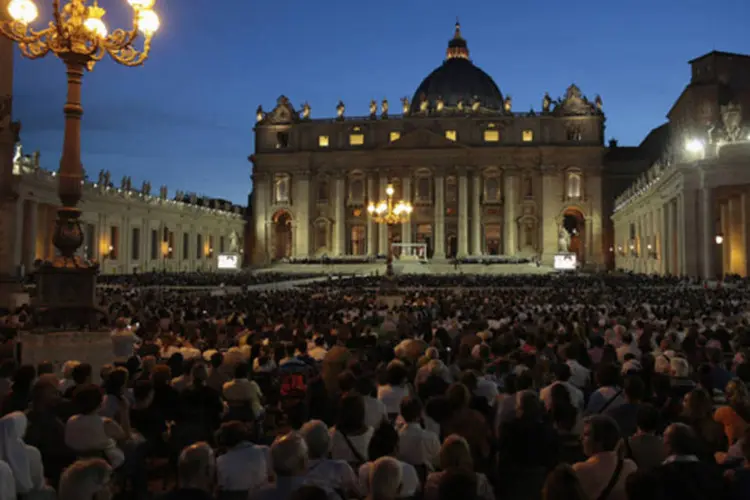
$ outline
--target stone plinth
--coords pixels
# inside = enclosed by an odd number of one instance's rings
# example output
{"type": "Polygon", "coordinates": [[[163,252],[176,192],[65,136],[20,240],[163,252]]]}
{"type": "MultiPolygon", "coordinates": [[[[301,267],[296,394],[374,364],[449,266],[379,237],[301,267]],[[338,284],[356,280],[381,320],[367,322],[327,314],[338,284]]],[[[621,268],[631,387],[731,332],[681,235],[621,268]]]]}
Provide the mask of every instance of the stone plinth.
{"type": "Polygon", "coordinates": [[[76,360],[92,364],[94,377],[97,380],[101,366],[113,362],[113,351],[109,331],[100,332],[68,332],[36,333],[22,332],[20,338],[22,345],[22,363],[36,365],[43,361],[51,361],[59,369],[65,361],[76,360]]]}
{"type": "Polygon", "coordinates": [[[77,268],[73,267],[55,267],[51,265],[43,265],[37,272],[37,295],[35,301],[35,305],[42,314],[42,323],[57,326],[71,325],[76,326],[87,326],[93,329],[96,328],[98,319],[106,314],[96,307],[96,276],[98,271],[96,267],[77,268]]]}

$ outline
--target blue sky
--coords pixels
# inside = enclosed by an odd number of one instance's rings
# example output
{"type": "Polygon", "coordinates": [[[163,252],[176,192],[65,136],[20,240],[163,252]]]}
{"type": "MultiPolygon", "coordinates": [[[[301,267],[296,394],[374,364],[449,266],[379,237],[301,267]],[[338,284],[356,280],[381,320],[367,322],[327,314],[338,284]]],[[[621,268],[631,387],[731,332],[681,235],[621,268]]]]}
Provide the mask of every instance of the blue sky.
{"type": "MultiPolygon", "coordinates": [[[[688,60],[712,50],[750,53],[750,38],[747,33],[750,5],[747,0],[633,0],[621,2],[531,0],[512,2],[465,0],[383,0],[376,2],[354,2],[341,0],[266,2],[246,0],[156,0],[163,27],[154,39],[151,58],[142,68],[125,68],[105,58],[84,80],[83,164],[93,179],[100,169],[110,169],[114,180],[130,174],[136,187],[147,178],[155,187],[166,183],[170,190],[192,191],[245,204],[251,187],[249,156],[253,151],[253,126],[256,106],[271,109],[280,93],[288,96],[296,107],[308,100],[314,117],[333,116],[338,99],[345,101],[348,115],[365,115],[370,100],[387,98],[393,103],[413,93],[423,78],[441,63],[458,15],[474,62],[493,77],[503,93],[512,95],[514,110],[539,109],[544,92],[559,97],[573,81],[590,97],[601,94],[607,119],[607,136],[629,145],[639,143],[648,131],[664,121],[664,116],[689,79],[688,60]]],[[[43,60],[16,59],[14,115],[23,122],[22,138],[26,151],[40,150],[44,168],[57,168],[62,139],[65,74],[61,62],[50,56],[43,60]]],[[[130,20],[125,0],[100,0],[110,29],[127,25],[130,20]]],[[[36,0],[41,9],[40,21],[49,19],[49,1],[36,0]]]]}

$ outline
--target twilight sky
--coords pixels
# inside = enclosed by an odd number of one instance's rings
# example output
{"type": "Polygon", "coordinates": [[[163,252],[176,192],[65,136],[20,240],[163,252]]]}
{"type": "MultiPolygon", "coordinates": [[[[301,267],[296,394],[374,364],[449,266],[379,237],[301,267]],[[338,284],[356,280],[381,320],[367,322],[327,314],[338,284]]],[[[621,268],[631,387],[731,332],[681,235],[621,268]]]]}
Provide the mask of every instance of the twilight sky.
{"type": "MultiPolygon", "coordinates": [[[[515,110],[539,109],[544,91],[557,98],[573,81],[591,98],[601,93],[607,118],[607,139],[614,136],[624,145],[637,145],[649,130],[659,124],[689,79],[688,60],[713,50],[750,53],[747,23],[750,18],[749,0],[630,0],[622,3],[587,0],[530,0],[509,2],[482,0],[380,0],[375,2],[287,0],[283,2],[250,0],[156,0],[163,26],[154,41],[151,57],[142,68],[125,68],[105,58],[84,80],[83,164],[92,179],[100,169],[110,169],[114,183],[129,174],[135,187],[148,178],[155,192],[162,183],[174,190],[192,191],[245,204],[251,187],[248,157],[253,151],[254,112],[259,103],[269,111],[280,94],[286,94],[296,107],[308,100],[314,118],[334,116],[337,100],[344,100],[348,115],[365,115],[370,100],[387,98],[395,105],[402,96],[411,97],[421,80],[441,63],[458,15],[474,63],[493,77],[503,93],[512,95],[515,110]]],[[[40,150],[44,168],[57,168],[62,140],[65,76],[62,64],[52,56],[40,61],[16,59],[14,115],[23,122],[22,138],[26,152],[40,150]]],[[[100,5],[110,10],[105,18],[111,30],[131,22],[125,0],[99,0],[100,5]]],[[[37,28],[49,19],[49,0],[36,0],[41,12],[37,28]]]]}

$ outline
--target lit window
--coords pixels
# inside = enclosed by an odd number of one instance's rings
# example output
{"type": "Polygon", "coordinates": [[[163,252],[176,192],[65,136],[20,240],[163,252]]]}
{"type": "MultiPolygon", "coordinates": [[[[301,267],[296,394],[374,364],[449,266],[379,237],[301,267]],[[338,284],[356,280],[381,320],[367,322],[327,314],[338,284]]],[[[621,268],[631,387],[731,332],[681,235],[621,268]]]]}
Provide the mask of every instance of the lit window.
{"type": "Polygon", "coordinates": [[[445,132],[445,136],[448,140],[455,141],[457,140],[457,134],[455,130],[446,130],[445,132]]]}
{"type": "Polygon", "coordinates": [[[569,173],[567,180],[567,194],[569,199],[576,199],[581,198],[581,187],[582,181],[580,173],[569,173]]]}
{"type": "Polygon", "coordinates": [[[394,142],[400,139],[400,132],[398,131],[393,131],[391,132],[390,133],[390,142],[394,142]]]}
{"type": "Polygon", "coordinates": [[[355,146],[359,146],[364,144],[364,135],[362,134],[356,133],[358,134],[350,134],[349,141],[350,145],[355,146]]]}
{"type": "Polygon", "coordinates": [[[499,140],[499,130],[489,129],[484,131],[484,141],[487,142],[498,142],[499,140]]]}
{"type": "Polygon", "coordinates": [[[319,147],[328,147],[329,145],[329,136],[325,135],[324,135],[319,136],[318,144],[319,142],[319,147]]]}
{"type": "Polygon", "coordinates": [[[522,135],[522,141],[525,142],[532,142],[534,138],[534,135],[533,130],[527,129],[528,130],[523,130],[522,135]]]}

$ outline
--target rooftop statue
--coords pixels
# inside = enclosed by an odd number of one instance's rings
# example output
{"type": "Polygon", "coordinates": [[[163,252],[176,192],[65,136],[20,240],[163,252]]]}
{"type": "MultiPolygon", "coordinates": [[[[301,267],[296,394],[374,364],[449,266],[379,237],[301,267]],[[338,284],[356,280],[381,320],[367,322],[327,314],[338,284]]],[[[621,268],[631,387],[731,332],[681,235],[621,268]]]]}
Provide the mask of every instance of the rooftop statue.
{"type": "Polygon", "coordinates": [[[464,102],[463,98],[459,98],[457,102],[457,103],[456,107],[459,112],[462,112],[464,109],[464,102]]]}
{"type": "Polygon", "coordinates": [[[370,101],[369,108],[370,118],[375,118],[377,114],[377,104],[375,100],[374,99],[370,101]]]}
{"type": "Polygon", "coordinates": [[[301,106],[302,110],[301,117],[304,120],[309,120],[310,118],[311,113],[311,109],[310,105],[306,102],[301,106]]]}
{"type": "Polygon", "coordinates": [[[742,109],[741,105],[735,102],[731,102],[726,105],[720,106],[721,118],[723,123],[725,136],[724,139],[730,142],[735,142],[741,140],[743,135],[742,116],[742,109]]]}
{"type": "Polygon", "coordinates": [[[594,102],[597,112],[602,113],[603,111],[603,101],[601,97],[597,94],[594,102]]]}
{"type": "Polygon", "coordinates": [[[146,181],[145,180],[142,184],[142,188],[141,190],[144,195],[150,195],[151,187],[150,182],[146,181]]]}
{"type": "Polygon", "coordinates": [[[503,108],[506,113],[511,113],[512,111],[512,99],[510,95],[507,95],[503,103],[503,108]]]}
{"type": "Polygon", "coordinates": [[[552,100],[548,92],[545,92],[545,94],[543,98],[543,104],[542,108],[544,113],[549,113],[550,111],[550,107],[552,103],[552,100]]]}
{"type": "Polygon", "coordinates": [[[381,105],[381,115],[383,118],[387,118],[389,110],[389,104],[387,99],[383,99],[381,105]]]}
{"type": "Polygon", "coordinates": [[[341,120],[342,119],[344,118],[345,108],[344,102],[340,100],[336,106],[337,118],[341,120]]]}
{"type": "Polygon", "coordinates": [[[419,109],[421,113],[426,113],[428,110],[429,103],[426,96],[423,93],[420,97],[419,109]]]}
{"type": "Polygon", "coordinates": [[[475,95],[472,99],[472,101],[471,108],[473,112],[478,112],[480,109],[481,104],[479,98],[475,95]]]}
{"type": "Polygon", "coordinates": [[[444,107],[444,101],[441,95],[437,98],[436,105],[436,111],[440,113],[441,112],[443,111],[444,107]]]}
{"type": "Polygon", "coordinates": [[[261,105],[260,104],[256,110],[256,122],[261,122],[264,118],[264,113],[263,109],[261,105]]]}
{"type": "Polygon", "coordinates": [[[409,114],[410,104],[409,100],[407,97],[403,97],[402,99],[401,97],[402,111],[403,115],[407,115],[409,114]]]}
{"type": "Polygon", "coordinates": [[[111,175],[109,171],[107,170],[104,171],[103,180],[103,185],[106,187],[111,187],[111,185],[110,181],[111,175]]]}

